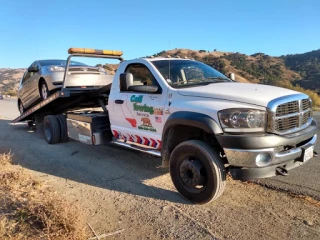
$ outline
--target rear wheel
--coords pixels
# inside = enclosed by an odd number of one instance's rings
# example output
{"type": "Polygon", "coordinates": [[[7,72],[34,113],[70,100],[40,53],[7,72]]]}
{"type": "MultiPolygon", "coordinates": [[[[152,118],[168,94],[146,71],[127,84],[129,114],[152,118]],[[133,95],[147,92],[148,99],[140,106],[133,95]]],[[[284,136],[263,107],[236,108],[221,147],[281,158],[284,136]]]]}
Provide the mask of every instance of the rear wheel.
{"type": "Polygon", "coordinates": [[[25,110],[21,101],[22,100],[19,100],[18,105],[20,114],[23,114],[25,110]]]}
{"type": "Polygon", "coordinates": [[[47,115],[44,119],[43,125],[44,129],[44,133],[46,141],[50,144],[55,144],[60,142],[61,133],[60,129],[60,125],[58,120],[56,116],[52,115],[47,115]]]}
{"type": "Polygon", "coordinates": [[[49,92],[48,87],[45,81],[42,81],[40,84],[40,91],[41,99],[43,100],[47,99],[50,95],[50,90],[49,92]]]}
{"type": "Polygon", "coordinates": [[[218,154],[214,150],[211,146],[204,142],[196,140],[191,140],[179,144],[173,151],[170,158],[170,174],[173,182],[176,188],[181,195],[192,202],[198,204],[204,204],[216,199],[223,193],[226,180],[226,171],[222,160],[218,154]]]}
{"type": "Polygon", "coordinates": [[[60,114],[58,115],[56,115],[57,120],[58,119],[60,127],[60,142],[63,143],[67,142],[69,140],[68,135],[67,124],[66,117],[64,115],[60,114]]]}

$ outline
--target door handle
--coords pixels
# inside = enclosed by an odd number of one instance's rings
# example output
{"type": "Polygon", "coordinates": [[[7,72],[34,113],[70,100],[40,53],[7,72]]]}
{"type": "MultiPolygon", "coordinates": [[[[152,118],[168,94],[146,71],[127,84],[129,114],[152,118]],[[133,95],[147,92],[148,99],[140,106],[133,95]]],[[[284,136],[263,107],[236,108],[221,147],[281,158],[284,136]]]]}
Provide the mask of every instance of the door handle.
{"type": "Polygon", "coordinates": [[[122,100],[115,100],[115,103],[118,104],[123,104],[124,101],[122,100]]]}

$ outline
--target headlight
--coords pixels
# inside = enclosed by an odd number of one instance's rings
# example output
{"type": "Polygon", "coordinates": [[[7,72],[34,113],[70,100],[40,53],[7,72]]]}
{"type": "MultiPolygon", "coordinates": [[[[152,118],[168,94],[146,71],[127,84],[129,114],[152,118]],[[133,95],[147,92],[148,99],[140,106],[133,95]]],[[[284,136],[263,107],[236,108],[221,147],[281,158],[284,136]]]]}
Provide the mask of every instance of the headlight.
{"type": "Polygon", "coordinates": [[[265,111],[249,109],[225,109],[227,110],[222,110],[218,112],[218,116],[222,127],[225,132],[241,133],[242,132],[263,132],[265,131],[266,123],[266,113],[265,111]]]}
{"type": "Polygon", "coordinates": [[[65,71],[65,68],[64,67],[56,66],[49,66],[48,69],[50,71],[65,71]]]}

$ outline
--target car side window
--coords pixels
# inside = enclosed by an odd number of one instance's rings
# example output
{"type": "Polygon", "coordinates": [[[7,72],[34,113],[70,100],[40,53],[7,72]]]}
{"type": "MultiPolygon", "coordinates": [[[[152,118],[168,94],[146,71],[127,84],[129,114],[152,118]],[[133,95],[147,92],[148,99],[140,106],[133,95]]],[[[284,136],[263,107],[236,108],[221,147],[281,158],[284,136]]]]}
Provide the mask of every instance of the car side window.
{"type": "Polygon", "coordinates": [[[156,79],[150,71],[145,65],[141,64],[132,64],[127,67],[125,72],[127,73],[131,73],[133,76],[133,85],[136,86],[140,86],[144,85],[151,86],[156,86],[160,88],[160,86],[157,81],[156,79]]]}
{"type": "MultiPolygon", "coordinates": [[[[37,62],[35,62],[30,65],[33,67],[37,67],[38,69],[38,65],[37,62]]],[[[34,75],[36,73],[34,72],[30,72],[30,77],[34,75]]]]}

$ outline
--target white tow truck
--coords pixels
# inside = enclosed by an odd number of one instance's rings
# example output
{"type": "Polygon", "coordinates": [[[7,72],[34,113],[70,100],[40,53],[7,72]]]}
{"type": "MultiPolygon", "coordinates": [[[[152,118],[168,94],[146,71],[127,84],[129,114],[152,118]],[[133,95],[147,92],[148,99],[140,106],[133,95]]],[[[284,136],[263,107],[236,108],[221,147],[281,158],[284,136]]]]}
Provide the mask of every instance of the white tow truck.
{"type": "Polygon", "coordinates": [[[16,122],[29,120],[30,125],[35,125],[38,134],[43,134],[49,144],[64,142],[71,138],[87,144],[97,145],[111,142],[118,145],[161,157],[163,167],[169,167],[172,180],[179,193],[193,203],[204,204],[216,199],[223,193],[228,172],[236,180],[246,180],[271,177],[277,175],[287,175],[289,170],[302,165],[316,155],[314,151],[317,135],[317,124],[312,115],[312,102],[307,95],[287,89],[270,86],[235,82],[209,66],[195,60],[176,58],[143,58],[124,61],[121,57],[122,52],[116,51],[70,48],[65,70],[63,86],[61,90],[54,93],[47,99],[32,107],[12,122],[16,122]],[[68,69],[70,61],[73,56],[110,58],[120,60],[119,66],[114,76],[108,76],[104,87],[87,89],[83,86],[68,88],[68,69]],[[101,107],[101,111],[80,110],[88,107],[101,107]]]}

